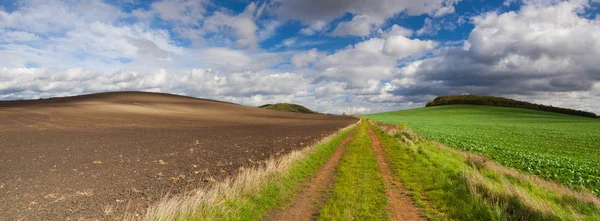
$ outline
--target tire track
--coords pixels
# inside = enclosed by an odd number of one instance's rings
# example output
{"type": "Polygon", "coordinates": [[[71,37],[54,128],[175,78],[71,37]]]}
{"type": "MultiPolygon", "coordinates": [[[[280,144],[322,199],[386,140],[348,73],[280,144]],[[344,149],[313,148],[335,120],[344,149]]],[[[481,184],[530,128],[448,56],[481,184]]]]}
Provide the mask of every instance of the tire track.
{"type": "Polygon", "coordinates": [[[388,206],[394,220],[428,220],[421,216],[421,212],[419,207],[415,206],[413,199],[407,194],[401,182],[393,179],[391,170],[389,165],[385,160],[384,151],[378,137],[374,132],[370,125],[368,131],[371,137],[372,143],[372,147],[375,153],[376,157],[386,188],[386,194],[389,200],[388,206]]]}
{"type": "Polygon", "coordinates": [[[335,183],[335,171],[340,161],[347,149],[348,144],[351,142],[356,132],[360,127],[360,123],[336,148],[336,149],[332,155],[319,171],[315,174],[311,182],[307,184],[307,185],[302,192],[297,194],[287,208],[283,210],[272,210],[267,214],[263,220],[268,221],[288,220],[303,221],[316,220],[323,205],[330,191],[335,183]]]}

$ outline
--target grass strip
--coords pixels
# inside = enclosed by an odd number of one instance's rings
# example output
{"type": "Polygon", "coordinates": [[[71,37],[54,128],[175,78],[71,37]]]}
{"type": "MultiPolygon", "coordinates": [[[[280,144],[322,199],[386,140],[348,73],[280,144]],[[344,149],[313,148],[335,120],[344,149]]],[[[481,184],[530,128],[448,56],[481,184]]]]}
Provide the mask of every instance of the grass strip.
{"type": "Polygon", "coordinates": [[[593,194],[578,192],[553,182],[549,182],[531,175],[520,173],[515,170],[504,167],[488,159],[478,155],[453,149],[427,141],[415,139],[407,143],[411,135],[402,131],[400,127],[394,128],[395,136],[388,135],[388,131],[383,131],[375,127],[376,132],[380,138],[395,177],[403,182],[406,188],[412,191],[413,197],[418,205],[424,208],[427,217],[432,220],[600,220],[600,204],[593,194]]]}
{"type": "MultiPolygon", "coordinates": [[[[355,126],[351,126],[326,139],[319,144],[301,151],[295,151],[280,159],[267,162],[265,166],[240,172],[237,178],[225,181],[204,190],[200,190],[193,194],[165,199],[149,209],[147,215],[138,219],[147,220],[260,220],[270,209],[280,207],[293,198],[297,191],[298,183],[308,181],[332,155],[336,148],[355,126]]],[[[136,218],[128,218],[128,220],[136,220],[136,218]]]]}
{"type": "Polygon", "coordinates": [[[320,215],[319,220],[389,220],[389,215],[386,209],[387,199],[385,192],[385,187],[377,163],[376,159],[371,147],[371,139],[366,129],[368,124],[363,123],[360,127],[337,168],[337,178],[331,194],[323,208],[320,215]]]}

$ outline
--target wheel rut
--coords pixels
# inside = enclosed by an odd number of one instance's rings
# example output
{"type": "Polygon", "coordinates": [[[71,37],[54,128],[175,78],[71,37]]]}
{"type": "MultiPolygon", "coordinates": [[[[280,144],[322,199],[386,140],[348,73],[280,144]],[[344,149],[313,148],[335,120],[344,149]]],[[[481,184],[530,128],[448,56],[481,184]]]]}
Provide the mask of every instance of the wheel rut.
{"type": "Polygon", "coordinates": [[[269,221],[287,220],[302,221],[316,220],[323,205],[324,204],[329,193],[333,187],[336,178],[335,173],[336,168],[347,149],[348,144],[351,142],[360,125],[357,125],[355,129],[336,147],[336,149],[332,155],[319,171],[315,174],[310,182],[306,184],[303,191],[297,194],[292,200],[288,207],[283,210],[272,209],[262,220],[269,221]]]}
{"type": "Polygon", "coordinates": [[[385,160],[384,150],[378,137],[370,126],[368,127],[368,131],[371,137],[373,150],[375,153],[376,157],[386,189],[386,194],[389,200],[388,209],[391,212],[393,220],[428,220],[423,217],[420,208],[415,205],[413,199],[410,197],[400,181],[394,179],[389,165],[385,160]]]}

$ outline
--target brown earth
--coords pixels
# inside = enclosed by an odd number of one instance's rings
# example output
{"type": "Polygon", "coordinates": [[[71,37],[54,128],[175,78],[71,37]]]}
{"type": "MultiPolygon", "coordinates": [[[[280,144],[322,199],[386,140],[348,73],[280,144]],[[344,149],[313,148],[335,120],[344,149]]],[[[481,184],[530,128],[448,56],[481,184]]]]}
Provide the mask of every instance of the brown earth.
{"type": "Polygon", "coordinates": [[[332,155],[319,171],[316,173],[311,181],[305,184],[303,191],[297,194],[292,200],[288,207],[282,210],[274,209],[267,214],[263,220],[268,221],[273,221],[288,220],[301,221],[316,220],[329,192],[333,187],[335,183],[335,171],[340,161],[347,149],[348,145],[352,140],[356,131],[360,126],[357,126],[336,148],[336,149],[332,155]]]}
{"type": "Polygon", "coordinates": [[[368,131],[371,137],[372,143],[372,147],[375,153],[378,165],[382,175],[386,189],[386,194],[389,200],[388,209],[391,212],[393,220],[426,220],[421,214],[420,208],[414,205],[414,200],[406,193],[408,193],[403,187],[402,183],[393,178],[390,166],[385,160],[384,150],[378,137],[374,132],[372,128],[368,126],[368,131]]]}
{"type": "Polygon", "coordinates": [[[266,110],[222,102],[165,94],[134,92],[119,92],[40,100],[0,102],[0,220],[104,220],[119,219],[127,211],[140,213],[150,204],[166,194],[174,194],[200,187],[236,174],[239,167],[250,166],[274,156],[287,153],[314,143],[343,127],[356,122],[354,118],[341,116],[300,114],[266,110]]]}

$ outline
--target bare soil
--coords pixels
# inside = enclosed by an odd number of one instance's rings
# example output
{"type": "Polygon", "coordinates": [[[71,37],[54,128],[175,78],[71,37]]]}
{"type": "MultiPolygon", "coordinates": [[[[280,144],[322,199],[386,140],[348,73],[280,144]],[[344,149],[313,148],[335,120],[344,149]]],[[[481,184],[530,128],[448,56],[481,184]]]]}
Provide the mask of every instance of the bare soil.
{"type": "Polygon", "coordinates": [[[26,101],[0,101],[0,220],[119,220],[126,211],[142,213],[146,207],[167,194],[175,194],[194,189],[236,174],[239,168],[251,166],[265,160],[312,144],[346,126],[356,122],[355,118],[343,116],[303,114],[272,111],[222,102],[165,94],[134,92],[122,92],[87,95],[74,97],[26,101]]]}
{"type": "Polygon", "coordinates": [[[420,208],[415,205],[413,200],[408,193],[403,187],[403,184],[393,178],[390,166],[385,160],[384,151],[378,137],[374,132],[370,126],[368,129],[372,142],[372,147],[375,153],[376,157],[386,189],[386,194],[389,200],[388,209],[391,213],[394,220],[426,220],[421,214],[420,208]]]}
{"type": "Polygon", "coordinates": [[[304,184],[305,186],[303,190],[295,196],[286,208],[282,210],[274,209],[268,213],[263,220],[268,221],[275,221],[286,220],[303,221],[316,220],[322,207],[335,183],[335,171],[340,161],[347,149],[348,144],[352,141],[355,133],[359,126],[357,126],[336,148],[333,154],[318,172],[314,176],[310,182],[304,184]]]}

